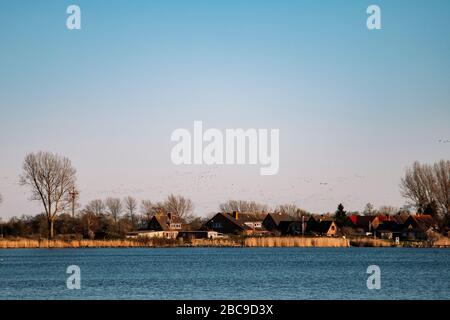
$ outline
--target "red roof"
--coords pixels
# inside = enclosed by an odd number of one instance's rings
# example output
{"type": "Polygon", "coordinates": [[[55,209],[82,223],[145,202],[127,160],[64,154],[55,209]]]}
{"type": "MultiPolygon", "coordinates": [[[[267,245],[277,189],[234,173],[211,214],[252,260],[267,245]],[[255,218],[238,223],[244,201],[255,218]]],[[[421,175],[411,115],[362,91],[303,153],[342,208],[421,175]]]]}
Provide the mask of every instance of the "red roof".
{"type": "Polygon", "coordinates": [[[349,217],[352,223],[356,225],[358,217],[358,215],[354,214],[349,217]]]}

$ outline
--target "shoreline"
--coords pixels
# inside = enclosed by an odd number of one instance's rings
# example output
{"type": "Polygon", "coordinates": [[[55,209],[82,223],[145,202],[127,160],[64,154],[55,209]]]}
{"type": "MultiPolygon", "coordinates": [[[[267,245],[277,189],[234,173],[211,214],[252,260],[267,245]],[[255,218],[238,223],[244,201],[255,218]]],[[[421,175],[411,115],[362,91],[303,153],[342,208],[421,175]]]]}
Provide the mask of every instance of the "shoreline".
{"type": "Polygon", "coordinates": [[[80,248],[196,248],[276,248],[290,248],[294,247],[309,248],[339,248],[362,247],[395,248],[450,248],[450,241],[447,239],[433,243],[423,241],[401,242],[398,246],[392,241],[380,239],[360,238],[354,238],[346,239],[342,238],[320,237],[245,237],[247,238],[225,239],[195,239],[190,241],[161,239],[115,240],[73,240],[19,239],[0,239],[0,249],[58,249],[71,248],[75,249],[80,248]]]}

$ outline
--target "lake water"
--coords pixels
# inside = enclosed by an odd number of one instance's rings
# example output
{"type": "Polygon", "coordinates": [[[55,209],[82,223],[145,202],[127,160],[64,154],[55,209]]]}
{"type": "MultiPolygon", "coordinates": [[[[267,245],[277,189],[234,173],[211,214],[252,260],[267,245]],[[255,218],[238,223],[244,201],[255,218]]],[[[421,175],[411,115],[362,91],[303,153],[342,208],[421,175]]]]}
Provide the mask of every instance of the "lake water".
{"type": "Polygon", "coordinates": [[[450,249],[366,248],[173,248],[143,249],[36,249],[0,250],[0,299],[291,299],[450,299],[450,249]],[[66,286],[66,270],[69,265],[78,265],[81,270],[81,290],[69,290],[66,286]],[[381,290],[368,290],[366,283],[369,276],[366,272],[368,265],[378,265],[381,270],[381,290]]]}

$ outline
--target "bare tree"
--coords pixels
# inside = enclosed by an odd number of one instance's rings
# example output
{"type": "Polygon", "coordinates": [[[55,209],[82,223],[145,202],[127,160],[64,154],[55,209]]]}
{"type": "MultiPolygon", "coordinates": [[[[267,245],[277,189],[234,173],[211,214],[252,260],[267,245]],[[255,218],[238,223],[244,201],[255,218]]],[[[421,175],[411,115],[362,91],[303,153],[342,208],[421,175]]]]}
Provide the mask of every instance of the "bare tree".
{"type": "Polygon", "coordinates": [[[436,214],[440,216],[450,216],[450,160],[441,160],[433,165],[425,164],[420,164],[418,161],[414,162],[411,168],[407,168],[405,175],[401,180],[400,184],[402,195],[409,200],[411,204],[415,206],[419,212],[431,211],[432,214],[436,214]]]}
{"type": "Polygon", "coordinates": [[[374,207],[373,204],[369,203],[367,203],[364,208],[363,213],[366,215],[371,215],[375,213],[374,207]]]}
{"type": "Polygon", "coordinates": [[[134,228],[135,224],[135,216],[137,211],[138,205],[136,199],[130,196],[126,196],[128,197],[125,197],[123,202],[124,202],[125,211],[131,222],[131,224],[134,228]]]}
{"type": "Polygon", "coordinates": [[[438,210],[444,215],[450,218],[450,160],[444,161],[446,160],[442,160],[434,164],[434,171],[436,182],[436,195],[435,193],[436,202],[438,206],[438,210]]]}
{"type": "Polygon", "coordinates": [[[72,166],[68,158],[59,156],[59,155],[40,151],[42,152],[28,154],[25,158],[23,166],[23,172],[20,178],[21,185],[27,185],[31,187],[32,195],[31,199],[41,201],[44,207],[47,220],[49,233],[48,235],[51,240],[54,236],[54,222],[58,213],[61,213],[69,203],[70,199],[69,194],[71,190],[75,187],[76,177],[76,171],[72,166]]]}
{"type": "Polygon", "coordinates": [[[100,216],[104,214],[105,212],[105,206],[104,202],[100,199],[96,199],[91,201],[86,205],[85,211],[86,210],[90,212],[95,216],[100,216]]]}
{"type": "Polygon", "coordinates": [[[400,185],[402,194],[405,198],[409,199],[414,206],[421,212],[425,211],[426,206],[433,201],[434,188],[433,183],[431,166],[427,165],[423,165],[416,161],[413,163],[412,167],[407,169],[404,176],[401,180],[401,185],[400,185]]]}
{"type": "Polygon", "coordinates": [[[252,214],[257,214],[270,211],[267,205],[258,203],[254,201],[236,200],[230,200],[225,203],[220,204],[219,209],[223,212],[231,212],[235,211],[243,213],[252,214]]]}
{"type": "Polygon", "coordinates": [[[400,212],[400,209],[392,206],[388,206],[384,205],[378,208],[377,212],[384,215],[395,215],[400,212]]]}
{"type": "Polygon", "coordinates": [[[105,203],[108,213],[113,219],[116,225],[121,214],[123,209],[122,204],[120,199],[116,198],[107,198],[105,203]]]}
{"type": "Polygon", "coordinates": [[[280,205],[275,208],[275,212],[285,214],[294,218],[300,218],[303,216],[304,216],[308,215],[307,211],[302,209],[298,207],[294,204],[282,204],[284,205],[280,205]]]}
{"type": "Polygon", "coordinates": [[[104,202],[100,199],[97,199],[90,201],[82,212],[83,214],[83,219],[85,223],[87,230],[88,238],[93,239],[95,235],[93,229],[94,229],[95,221],[105,213],[105,206],[104,202]]]}
{"type": "MultiPolygon", "coordinates": [[[[1,216],[0,219],[0,238],[3,238],[3,224],[1,216]]],[[[3,199],[1,193],[0,196],[0,204],[2,203],[3,199]]]]}
{"type": "Polygon", "coordinates": [[[145,216],[147,221],[150,221],[151,218],[159,212],[162,211],[162,206],[164,206],[160,203],[158,203],[156,204],[149,200],[142,200],[141,205],[141,214],[145,216]]]}
{"type": "Polygon", "coordinates": [[[191,200],[179,195],[177,196],[176,196],[172,194],[166,199],[163,204],[163,208],[165,212],[169,213],[169,212],[179,216],[180,218],[185,219],[190,219],[192,215],[194,206],[191,200]]]}

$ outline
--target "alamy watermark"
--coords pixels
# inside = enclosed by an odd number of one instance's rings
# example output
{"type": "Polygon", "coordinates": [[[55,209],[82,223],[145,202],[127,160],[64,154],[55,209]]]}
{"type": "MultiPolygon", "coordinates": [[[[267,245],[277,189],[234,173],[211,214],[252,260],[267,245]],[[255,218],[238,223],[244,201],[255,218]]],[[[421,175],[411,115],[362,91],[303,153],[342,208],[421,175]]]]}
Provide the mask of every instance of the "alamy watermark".
{"type": "Polygon", "coordinates": [[[81,270],[79,266],[75,265],[71,265],[66,269],[66,273],[71,275],[67,278],[66,283],[67,289],[72,290],[77,289],[81,289],[81,270]]]}
{"type": "MultiPolygon", "coordinates": [[[[66,25],[67,29],[72,30],[81,30],[81,9],[78,5],[72,4],[67,7],[66,12],[69,15],[66,20],[66,25]]],[[[372,4],[367,7],[366,12],[369,16],[366,21],[366,25],[369,30],[381,30],[381,10],[378,5],[372,4]]]]}
{"type": "Polygon", "coordinates": [[[225,164],[230,165],[241,164],[260,165],[260,175],[276,175],[279,170],[279,129],[226,129],[224,133],[218,129],[212,128],[203,131],[203,121],[194,121],[193,133],[186,129],[180,128],[173,131],[171,135],[171,141],[179,142],[172,148],[171,155],[172,162],[177,165],[184,164],[188,165],[193,164],[220,165],[225,164]]]}
{"type": "Polygon", "coordinates": [[[379,266],[377,265],[371,265],[367,267],[366,273],[370,275],[367,280],[366,284],[368,289],[372,290],[376,289],[377,290],[381,289],[381,270],[379,266]]]}
{"type": "Polygon", "coordinates": [[[81,10],[79,6],[77,5],[71,5],[67,7],[66,12],[69,15],[66,20],[66,25],[67,29],[72,30],[80,30],[81,28],[81,10]]]}
{"type": "Polygon", "coordinates": [[[381,28],[381,10],[379,6],[377,5],[369,5],[365,13],[370,14],[366,21],[367,28],[370,30],[380,30],[381,28]]]}

